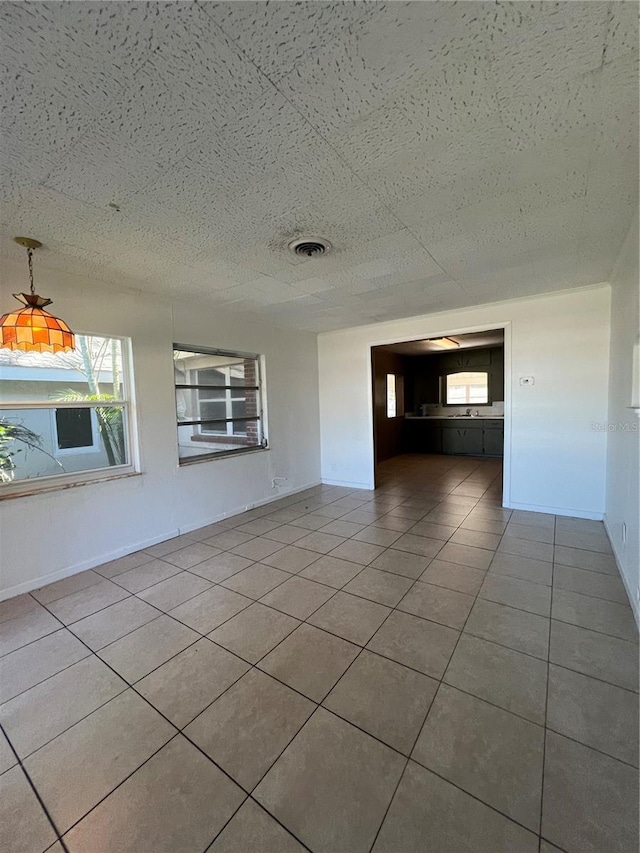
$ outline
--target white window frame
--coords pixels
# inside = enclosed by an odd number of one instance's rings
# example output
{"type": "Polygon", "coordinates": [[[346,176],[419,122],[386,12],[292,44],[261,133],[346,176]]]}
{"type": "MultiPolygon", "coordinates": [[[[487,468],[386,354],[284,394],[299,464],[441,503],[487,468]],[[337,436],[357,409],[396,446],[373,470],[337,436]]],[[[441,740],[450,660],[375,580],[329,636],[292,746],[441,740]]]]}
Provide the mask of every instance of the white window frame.
{"type": "MultiPolygon", "coordinates": [[[[211,355],[240,359],[254,360],[256,364],[257,414],[247,419],[258,423],[259,444],[237,448],[214,450],[196,455],[180,457],[178,443],[176,447],[179,467],[269,449],[267,419],[266,389],[264,379],[264,357],[258,354],[185,344],[173,342],[173,352],[186,352],[204,356],[211,355]]],[[[224,401],[227,405],[225,416],[231,420],[226,424],[226,431],[212,432],[202,432],[201,424],[181,421],[177,413],[177,428],[191,424],[201,435],[211,436],[212,442],[218,437],[229,437],[246,438],[247,433],[234,433],[233,429],[231,405],[233,401],[233,389],[229,389],[228,394],[224,401]]],[[[188,382],[180,383],[174,379],[174,387],[176,391],[199,390],[188,382]]],[[[200,398],[196,397],[199,414],[200,412],[200,398]]],[[[194,368],[195,372],[205,368],[194,368]]],[[[224,366],[216,369],[225,370],[224,366]]]]}
{"type": "MultiPolygon", "coordinates": [[[[467,369],[465,370],[460,370],[446,374],[444,378],[444,405],[451,406],[466,406],[491,405],[491,376],[489,372],[480,370],[467,369]],[[461,401],[453,401],[449,400],[449,379],[453,377],[461,375],[477,374],[487,376],[486,387],[486,400],[480,401],[472,401],[468,399],[461,401]]],[[[469,397],[469,389],[472,383],[468,383],[457,387],[467,387],[466,397],[469,397]]]]}
{"type": "MultiPolygon", "coordinates": [[[[24,401],[0,401],[0,417],[4,411],[53,410],[54,424],[54,434],[57,440],[57,431],[55,427],[55,410],[63,408],[89,408],[93,410],[107,405],[123,409],[125,425],[125,440],[128,460],[126,464],[96,469],[37,477],[0,484],[0,500],[25,496],[134,475],[140,472],[137,433],[135,426],[135,400],[132,367],[132,356],[131,339],[103,332],[92,332],[76,332],[77,336],[115,339],[121,341],[122,365],[122,399],[103,401],[66,401],[52,400],[24,401]]],[[[87,452],[87,448],[61,450],[54,454],[69,452],[87,452]]],[[[94,432],[94,437],[98,434],[97,427],[94,432]]]]}

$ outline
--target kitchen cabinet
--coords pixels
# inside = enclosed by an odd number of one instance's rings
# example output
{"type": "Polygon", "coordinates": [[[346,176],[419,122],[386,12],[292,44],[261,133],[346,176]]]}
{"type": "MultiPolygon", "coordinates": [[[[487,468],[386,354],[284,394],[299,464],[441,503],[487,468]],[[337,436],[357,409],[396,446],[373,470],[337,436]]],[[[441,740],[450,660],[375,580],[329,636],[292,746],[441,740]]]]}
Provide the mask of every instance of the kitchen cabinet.
{"type": "Polygon", "coordinates": [[[446,372],[454,372],[457,370],[487,367],[491,365],[491,348],[475,350],[471,349],[467,351],[463,350],[447,354],[440,357],[440,366],[446,372]]]}
{"type": "Polygon", "coordinates": [[[502,419],[482,418],[424,418],[419,417],[405,419],[405,452],[422,453],[440,453],[451,455],[488,456],[499,457],[503,455],[504,432],[502,419]]]}

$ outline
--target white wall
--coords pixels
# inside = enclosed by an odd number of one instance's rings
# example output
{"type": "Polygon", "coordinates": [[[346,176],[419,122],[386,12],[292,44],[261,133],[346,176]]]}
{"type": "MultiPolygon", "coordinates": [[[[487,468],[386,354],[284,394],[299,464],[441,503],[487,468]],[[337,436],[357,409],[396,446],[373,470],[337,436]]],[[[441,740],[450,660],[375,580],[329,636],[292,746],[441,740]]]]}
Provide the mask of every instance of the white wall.
{"type": "MultiPolygon", "coordinates": [[[[215,520],[255,504],[319,482],[320,467],[319,452],[317,351],[316,334],[289,332],[267,326],[249,325],[218,309],[187,298],[174,305],[138,294],[116,292],[111,285],[74,281],[53,271],[41,272],[42,292],[55,299],[53,310],[77,331],[132,337],[142,475],[33,496],[0,501],[0,598],[5,598],[215,520]],[[172,341],[265,354],[270,450],[178,467],[172,356],[172,341]],[[287,477],[284,487],[272,489],[273,477],[287,477]]],[[[24,288],[24,268],[7,265],[3,271],[3,306],[12,292],[24,288]]]]}
{"type": "Polygon", "coordinates": [[[593,427],[606,421],[609,347],[610,286],[603,286],[348,329],[319,335],[320,405],[323,480],[368,488],[374,485],[370,357],[370,346],[505,326],[505,444],[510,443],[510,468],[505,465],[505,501],[507,506],[593,518],[604,517],[606,433],[593,427]],[[518,385],[521,376],[535,376],[534,386],[518,385]]]}
{"type": "MultiPolygon", "coordinates": [[[[632,396],[633,350],[640,342],[639,274],[638,261],[638,221],[636,217],[612,275],[611,345],[610,356],[606,509],[605,522],[629,596],[640,625],[640,552],[639,548],[640,494],[640,417],[630,409],[632,396]],[[623,524],[626,524],[626,543],[622,537],[623,524]]],[[[638,405],[638,387],[634,404],[638,405]]]]}

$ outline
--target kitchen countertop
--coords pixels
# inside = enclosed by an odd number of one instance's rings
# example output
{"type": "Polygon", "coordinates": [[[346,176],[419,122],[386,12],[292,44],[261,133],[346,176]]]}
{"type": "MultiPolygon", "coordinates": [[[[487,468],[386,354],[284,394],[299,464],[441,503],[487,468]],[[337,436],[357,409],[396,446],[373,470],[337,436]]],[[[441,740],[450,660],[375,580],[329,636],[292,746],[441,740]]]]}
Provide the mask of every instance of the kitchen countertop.
{"type": "Polygon", "coordinates": [[[405,419],[436,420],[472,420],[489,419],[494,420],[498,419],[503,420],[505,415],[494,414],[490,415],[481,414],[483,415],[405,415],[405,419]]]}

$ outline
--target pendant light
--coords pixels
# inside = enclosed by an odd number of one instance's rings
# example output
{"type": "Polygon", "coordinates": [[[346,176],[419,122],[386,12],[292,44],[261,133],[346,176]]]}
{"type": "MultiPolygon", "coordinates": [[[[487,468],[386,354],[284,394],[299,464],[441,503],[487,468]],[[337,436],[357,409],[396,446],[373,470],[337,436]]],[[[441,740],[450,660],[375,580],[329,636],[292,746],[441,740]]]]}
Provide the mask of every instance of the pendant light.
{"type": "Polygon", "coordinates": [[[64,322],[43,309],[53,301],[36,294],[34,288],[32,255],[34,250],[41,247],[42,243],[34,239],[26,237],[16,237],[14,241],[27,249],[30,284],[30,293],[13,294],[18,301],[25,305],[24,308],[8,313],[0,317],[0,348],[24,351],[47,352],[55,353],[69,351],[75,349],[75,336],[64,322]]]}

